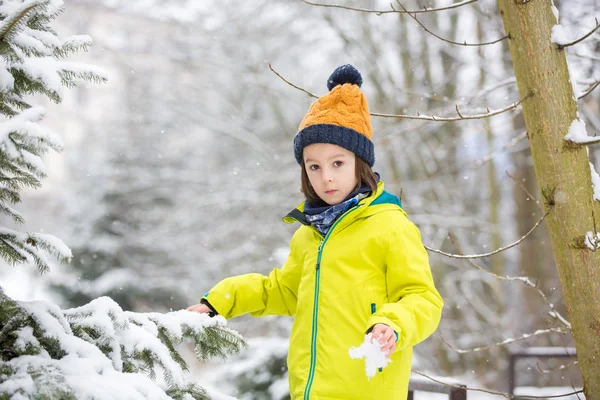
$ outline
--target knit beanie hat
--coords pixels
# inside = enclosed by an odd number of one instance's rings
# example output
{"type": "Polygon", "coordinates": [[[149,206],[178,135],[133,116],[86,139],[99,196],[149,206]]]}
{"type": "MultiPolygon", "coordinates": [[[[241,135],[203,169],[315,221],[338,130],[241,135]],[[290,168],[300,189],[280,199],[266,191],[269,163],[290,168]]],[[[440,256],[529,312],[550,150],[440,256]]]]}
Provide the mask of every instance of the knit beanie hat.
{"type": "Polygon", "coordinates": [[[298,164],[302,163],[303,149],[310,144],[321,143],[335,144],[354,153],[372,167],[375,160],[369,109],[367,100],[360,88],[362,81],[361,73],[350,64],[337,67],[328,79],[327,86],[330,92],[320,98],[312,104],[308,112],[300,124],[298,132],[294,138],[294,154],[298,164]]]}

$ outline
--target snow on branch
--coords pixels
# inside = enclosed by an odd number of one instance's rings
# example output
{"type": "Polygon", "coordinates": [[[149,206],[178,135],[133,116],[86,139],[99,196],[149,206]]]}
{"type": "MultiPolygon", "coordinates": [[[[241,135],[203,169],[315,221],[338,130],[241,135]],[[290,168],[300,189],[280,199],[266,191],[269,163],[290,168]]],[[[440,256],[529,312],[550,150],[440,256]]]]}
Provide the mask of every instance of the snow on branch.
{"type": "Polygon", "coordinates": [[[238,352],[245,344],[241,336],[227,327],[223,317],[214,318],[184,310],[165,314],[124,312],[111,298],[101,297],[82,307],[64,310],[48,302],[14,302],[0,291],[0,347],[5,361],[0,362],[0,374],[5,378],[0,385],[0,397],[36,398],[49,395],[53,398],[136,399],[161,399],[179,398],[210,399],[204,389],[188,381],[188,366],[175,347],[184,341],[193,344],[200,360],[215,356],[224,357],[229,353],[238,352]]]}
{"type": "Polygon", "coordinates": [[[513,343],[520,341],[526,340],[538,336],[545,335],[551,333],[557,333],[566,334],[572,331],[563,328],[557,327],[559,328],[553,328],[538,330],[533,333],[529,334],[524,334],[519,337],[506,339],[500,342],[495,343],[482,347],[478,347],[467,349],[460,349],[455,347],[449,343],[442,337],[442,342],[452,350],[460,354],[464,354],[483,351],[513,343]]]}
{"type": "MultiPolygon", "coordinates": [[[[38,123],[44,117],[44,110],[38,107],[28,109],[0,124],[0,212],[10,216],[16,223],[24,223],[24,218],[11,206],[21,201],[19,191],[26,187],[36,188],[41,186],[41,180],[46,174],[46,168],[41,156],[51,149],[61,151],[63,147],[60,137],[38,123]]],[[[8,229],[0,228],[0,255],[11,264],[27,262],[36,264],[40,272],[46,272],[50,267],[50,262],[47,255],[51,255],[62,262],[68,262],[71,257],[71,252],[63,242],[49,235],[37,234],[24,234],[8,229]]]]}
{"type": "Polygon", "coordinates": [[[508,399],[543,399],[558,398],[567,397],[583,393],[583,389],[571,392],[558,395],[546,395],[542,396],[528,395],[518,394],[518,395],[501,392],[487,390],[478,388],[466,387],[464,385],[460,385],[448,382],[445,382],[418,371],[412,369],[411,373],[421,376],[439,384],[449,387],[460,389],[466,389],[467,391],[471,391],[485,393],[494,395],[501,396],[508,399]]]}
{"type": "Polygon", "coordinates": [[[18,29],[19,25],[24,23],[26,19],[25,17],[30,11],[36,7],[42,6],[50,2],[47,0],[30,0],[28,1],[24,1],[16,7],[8,2],[0,8],[0,15],[5,15],[0,24],[0,41],[4,41],[16,28],[18,29]]]}
{"type": "Polygon", "coordinates": [[[577,118],[574,119],[569,127],[568,131],[564,138],[568,143],[566,143],[572,147],[577,147],[583,145],[588,145],[593,144],[600,143],[600,137],[592,137],[588,136],[588,135],[584,121],[577,118]]]}
{"type": "MultiPolygon", "coordinates": [[[[490,42],[474,43],[467,43],[466,41],[462,42],[456,42],[442,37],[438,35],[430,30],[422,23],[417,19],[416,15],[411,15],[414,13],[409,12],[401,3],[399,0],[396,0],[396,2],[402,9],[406,13],[422,27],[426,32],[439,39],[450,44],[462,46],[481,46],[494,44],[502,41],[508,38],[508,35],[490,42]]],[[[392,8],[394,9],[392,4],[392,8]]]]}
{"type": "Polygon", "coordinates": [[[537,366],[538,370],[542,373],[544,374],[548,374],[567,369],[576,365],[578,365],[578,361],[575,361],[566,365],[562,364],[555,368],[545,369],[540,366],[538,362],[537,366]]]}
{"type": "Polygon", "coordinates": [[[29,94],[42,93],[57,103],[61,101],[64,87],[73,87],[80,81],[105,82],[107,75],[102,69],[84,64],[66,63],[58,60],[74,52],[87,49],[91,43],[91,38],[85,35],[73,36],[61,40],[47,23],[62,12],[62,1],[46,0],[19,1],[11,0],[0,3],[0,39],[6,44],[2,50],[3,61],[0,65],[0,112],[9,116],[17,115],[17,111],[31,107],[22,97],[29,94]]]}
{"type": "Polygon", "coordinates": [[[551,41],[557,45],[558,49],[562,50],[567,47],[572,46],[581,42],[590,36],[596,31],[600,28],[600,24],[597,17],[595,19],[595,27],[589,32],[583,36],[575,40],[571,41],[570,40],[567,33],[562,25],[558,24],[554,25],[551,32],[551,41]]]}
{"type": "MultiPolygon", "coordinates": [[[[500,114],[516,108],[524,101],[533,95],[530,93],[521,99],[501,109],[491,110],[488,107],[486,113],[474,115],[464,115],[459,109],[458,105],[454,106],[459,117],[443,117],[431,115],[421,115],[418,111],[416,116],[393,114],[377,113],[371,112],[370,115],[375,117],[396,118],[419,120],[426,120],[438,122],[450,122],[464,120],[482,119],[500,114]]],[[[287,84],[305,93],[311,97],[318,99],[320,97],[292,83],[286,79],[274,69],[269,62],[269,67],[273,73],[274,73],[287,84]]]]}
{"type": "Polygon", "coordinates": [[[486,113],[471,115],[465,115],[460,112],[458,104],[455,107],[458,117],[442,117],[431,115],[421,115],[418,111],[416,116],[388,114],[371,113],[371,115],[380,117],[393,118],[415,119],[422,120],[427,120],[439,122],[451,122],[463,120],[468,120],[481,119],[497,115],[511,110],[516,108],[524,101],[532,95],[530,93],[521,99],[501,109],[491,110],[488,107],[486,113]]]}
{"type": "Polygon", "coordinates": [[[465,5],[472,3],[479,1],[477,0],[464,0],[453,4],[448,6],[443,7],[433,8],[423,7],[423,9],[406,11],[394,9],[392,5],[390,10],[377,10],[358,8],[339,5],[333,4],[322,4],[309,1],[305,0],[300,0],[309,5],[330,8],[335,8],[366,13],[373,13],[379,15],[394,13],[400,14],[407,13],[411,13],[415,14],[420,13],[434,12],[458,8],[465,5]]]}
{"type": "Polygon", "coordinates": [[[594,252],[600,249],[600,234],[599,232],[593,233],[595,232],[588,231],[585,236],[584,241],[585,246],[593,252],[594,252]]]}
{"type": "Polygon", "coordinates": [[[500,248],[488,253],[466,255],[456,254],[447,253],[440,250],[434,249],[428,246],[424,246],[427,250],[435,253],[458,259],[470,259],[483,258],[488,257],[509,249],[516,246],[526,239],[543,221],[551,211],[553,209],[550,207],[546,212],[534,226],[522,237],[513,243],[504,247],[500,248]]]}
{"type": "Polygon", "coordinates": [[[0,255],[8,262],[12,264],[23,263],[35,264],[41,273],[48,271],[52,264],[48,256],[50,256],[64,263],[70,262],[72,255],[71,250],[59,239],[51,235],[38,233],[23,233],[4,228],[0,228],[0,255]]]}

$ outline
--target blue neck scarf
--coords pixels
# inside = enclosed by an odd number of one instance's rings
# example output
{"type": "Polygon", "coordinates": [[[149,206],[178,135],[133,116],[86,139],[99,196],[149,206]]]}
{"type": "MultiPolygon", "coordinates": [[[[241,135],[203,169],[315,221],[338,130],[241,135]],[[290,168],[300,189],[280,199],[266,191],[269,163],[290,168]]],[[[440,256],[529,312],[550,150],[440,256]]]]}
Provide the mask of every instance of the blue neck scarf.
{"type": "Polygon", "coordinates": [[[307,221],[319,231],[324,236],[325,236],[333,224],[341,215],[371,193],[371,188],[367,185],[361,187],[348,195],[345,200],[338,204],[332,205],[328,205],[324,202],[315,206],[306,200],[304,210],[304,215],[307,221]]]}

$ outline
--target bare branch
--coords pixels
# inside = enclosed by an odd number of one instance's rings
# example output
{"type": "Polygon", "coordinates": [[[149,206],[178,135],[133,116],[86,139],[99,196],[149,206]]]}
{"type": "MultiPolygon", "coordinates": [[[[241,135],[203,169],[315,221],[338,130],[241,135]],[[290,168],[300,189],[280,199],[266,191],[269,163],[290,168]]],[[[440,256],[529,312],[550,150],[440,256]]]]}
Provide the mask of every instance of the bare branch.
{"type": "MultiPolygon", "coordinates": [[[[527,137],[527,133],[528,132],[524,131],[504,145],[501,150],[502,151],[506,150],[514,146],[521,141],[527,137]]],[[[474,167],[479,167],[494,158],[500,151],[494,150],[489,152],[486,156],[474,162],[474,167]]]]}
{"type": "Polygon", "coordinates": [[[463,354],[488,350],[492,348],[503,346],[509,344],[528,339],[534,337],[551,333],[557,333],[566,334],[571,331],[560,328],[551,328],[542,330],[538,330],[531,334],[523,334],[521,337],[505,339],[504,341],[495,343],[484,347],[479,347],[468,349],[460,349],[453,346],[449,343],[442,337],[442,341],[452,350],[460,354],[463,354]]]}
{"type": "Polygon", "coordinates": [[[392,8],[391,10],[377,10],[357,8],[333,4],[321,4],[312,2],[305,0],[300,0],[309,5],[322,7],[343,9],[352,11],[356,11],[366,13],[373,13],[377,15],[387,14],[392,13],[404,14],[405,13],[414,13],[414,14],[440,11],[447,10],[460,7],[477,1],[479,0],[466,0],[453,4],[449,6],[437,8],[426,8],[418,10],[403,11],[392,8]]]}
{"type": "Polygon", "coordinates": [[[522,398],[537,399],[559,398],[564,397],[575,395],[579,393],[583,393],[583,389],[576,391],[559,395],[548,395],[540,396],[526,395],[518,394],[520,395],[515,395],[507,393],[491,391],[483,389],[465,387],[460,385],[452,384],[448,383],[438,380],[418,371],[412,370],[411,372],[426,378],[442,385],[455,388],[462,389],[479,392],[502,396],[508,399],[522,398]]]}
{"type": "Polygon", "coordinates": [[[591,87],[587,90],[581,95],[577,98],[579,100],[585,97],[591,93],[594,89],[600,85],[600,81],[598,81],[596,82],[590,86],[591,87]]]}
{"type": "MultiPolygon", "coordinates": [[[[459,117],[442,117],[431,115],[422,115],[417,111],[417,116],[404,115],[398,114],[370,113],[371,116],[389,118],[398,118],[418,120],[426,120],[438,122],[450,122],[462,120],[466,120],[481,119],[497,115],[511,110],[517,107],[528,98],[533,95],[529,92],[526,96],[504,108],[495,110],[489,110],[487,113],[475,115],[465,115],[461,114],[458,108],[458,105],[455,107],[459,117]]],[[[269,62],[269,67],[273,73],[274,73],[281,79],[289,85],[301,91],[314,98],[319,98],[318,96],[292,83],[286,79],[274,69],[269,62]]]]}
{"type": "Polygon", "coordinates": [[[278,72],[274,70],[271,64],[269,62],[269,67],[271,70],[273,72],[281,79],[288,84],[293,87],[299,90],[304,92],[311,97],[316,98],[320,98],[316,95],[308,91],[293,84],[281,76],[278,72]]]}
{"type": "Polygon", "coordinates": [[[531,96],[531,94],[527,94],[524,98],[517,101],[504,108],[496,110],[491,110],[484,114],[472,115],[462,115],[456,105],[456,110],[458,114],[458,117],[442,117],[431,115],[421,115],[417,110],[417,116],[393,114],[371,113],[372,116],[391,118],[399,118],[419,120],[427,120],[439,122],[450,122],[462,120],[466,120],[481,119],[497,115],[516,108],[525,100],[531,96]]]}
{"type": "Polygon", "coordinates": [[[453,258],[462,259],[472,259],[488,257],[509,249],[516,246],[522,242],[526,238],[540,225],[550,212],[552,208],[550,207],[548,210],[534,226],[521,238],[515,242],[509,245],[488,253],[467,255],[460,255],[443,252],[443,251],[424,246],[426,249],[432,252],[443,255],[453,258]]]}
{"type": "Polygon", "coordinates": [[[400,7],[428,33],[432,35],[441,40],[450,44],[462,46],[481,46],[494,44],[499,42],[508,38],[508,35],[494,41],[489,42],[477,43],[467,43],[466,41],[462,43],[449,40],[442,37],[436,34],[430,30],[416,18],[416,15],[414,15],[410,12],[401,4],[399,0],[396,1],[400,7]]]}
{"type": "Polygon", "coordinates": [[[516,79],[513,75],[513,77],[508,78],[501,81],[497,82],[490,86],[484,88],[479,91],[471,100],[471,101],[476,100],[500,88],[510,85],[516,84],[516,79]]]}
{"type": "Polygon", "coordinates": [[[542,211],[543,211],[541,206],[539,202],[527,189],[523,184],[523,183],[519,181],[511,175],[510,174],[508,171],[505,171],[505,172],[509,178],[513,180],[515,183],[519,185],[530,198],[534,200],[538,208],[542,211]]]}
{"type": "MultiPolygon", "coordinates": [[[[533,283],[528,277],[524,276],[520,277],[502,276],[496,274],[474,263],[471,259],[466,259],[470,264],[477,269],[494,277],[497,279],[507,281],[522,281],[527,286],[535,290],[540,296],[549,309],[548,314],[553,318],[557,320],[564,325],[570,330],[571,329],[571,325],[555,308],[543,291],[538,287],[537,282],[533,283]]],[[[448,234],[450,239],[460,255],[464,254],[452,235],[448,234]]]]}
{"type": "Polygon", "coordinates": [[[570,46],[574,45],[584,40],[588,37],[592,35],[594,32],[600,28],[600,24],[597,18],[595,18],[596,25],[595,28],[582,37],[572,42],[565,44],[557,44],[557,47],[562,50],[563,49],[570,46]]]}
{"type": "Polygon", "coordinates": [[[573,362],[565,365],[561,365],[558,367],[550,369],[544,369],[540,366],[539,362],[537,363],[536,363],[538,370],[542,373],[547,374],[562,370],[569,368],[578,364],[578,360],[573,362]]]}

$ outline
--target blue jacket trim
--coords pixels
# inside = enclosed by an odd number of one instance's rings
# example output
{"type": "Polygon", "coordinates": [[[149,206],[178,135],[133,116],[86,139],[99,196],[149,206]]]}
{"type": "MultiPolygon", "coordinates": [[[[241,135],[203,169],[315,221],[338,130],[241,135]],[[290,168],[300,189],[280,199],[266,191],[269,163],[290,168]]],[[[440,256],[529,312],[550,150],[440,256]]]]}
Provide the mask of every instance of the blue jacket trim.
{"type": "Polygon", "coordinates": [[[400,199],[399,197],[388,192],[384,190],[370,205],[371,206],[381,204],[395,204],[402,208],[402,204],[400,199]]]}

